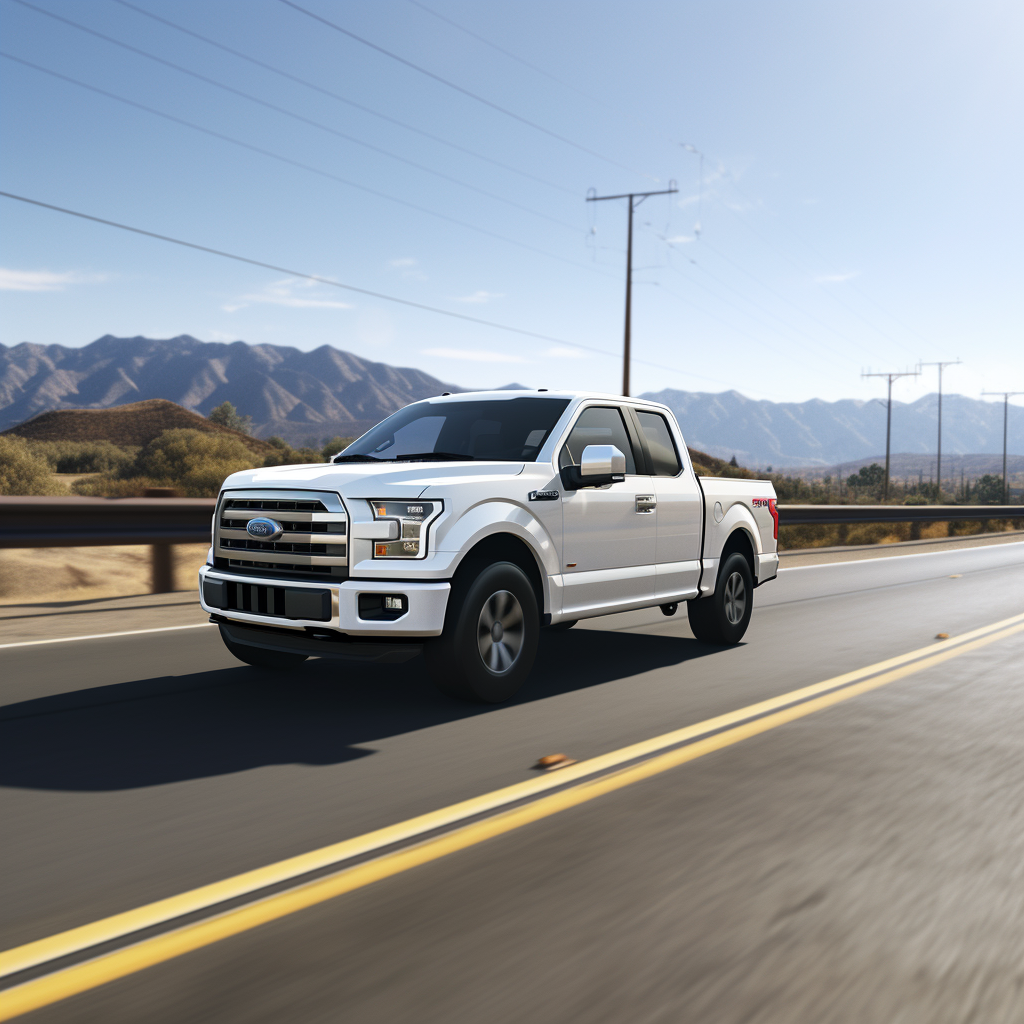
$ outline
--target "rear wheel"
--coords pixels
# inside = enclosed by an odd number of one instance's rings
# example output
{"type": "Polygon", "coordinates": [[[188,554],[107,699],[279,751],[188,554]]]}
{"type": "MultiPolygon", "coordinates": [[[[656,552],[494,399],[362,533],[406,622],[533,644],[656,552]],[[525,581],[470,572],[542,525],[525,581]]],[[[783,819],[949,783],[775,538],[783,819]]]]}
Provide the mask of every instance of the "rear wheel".
{"type": "Polygon", "coordinates": [[[540,626],[536,599],[532,585],[522,570],[512,563],[502,562],[485,567],[475,578],[458,582],[450,602],[442,635],[428,644],[424,651],[431,676],[436,686],[447,695],[478,702],[497,703],[508,699],[521,688],[530,672],[535,658],[540,626]]]}
{"type": "Polygon", "coordinates": [[[281,671],[296,667],[307,659],[307,655],[285,652],[275,651],[236,642],[230,639],[222,626],[220,630],[221,637],[227,649],[234,657],[256,668],[281,671]]]}
{"type": "Polygon", "coordinates": [[[719,574],[715,593],[708,598],[687,601],[689,624],[696,638],[706,643],[721,645],[733,645],[741,640],[748,626],[752,611],[753,580],[749,564],[746,558],[738,552],[734,552],[725,559],[719,574]]]}

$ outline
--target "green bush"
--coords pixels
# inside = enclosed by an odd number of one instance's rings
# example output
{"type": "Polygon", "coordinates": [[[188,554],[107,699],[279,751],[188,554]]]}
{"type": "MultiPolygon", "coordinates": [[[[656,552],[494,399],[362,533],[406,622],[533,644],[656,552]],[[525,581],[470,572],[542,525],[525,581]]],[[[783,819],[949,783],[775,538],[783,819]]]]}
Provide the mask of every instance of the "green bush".
{"type": "Polygon", "coordinates": [[[322,455],[323,461],[328,461],[345,448],[355,439],[355,438],[335,436],[324,443],[322,450],[322,455]]]}
{"type": "Polygon", "coordinates": [[[247,434],[251,433],[252,425],[252,416],[241,416],[232,403],[226,401],[208,413],[207,419],[216,424],[247,434]]]}
{"type": "Polygon", "coordinates": [[[0,494],[11,496],[35,496],[68,494],[66,486],[53,479],[50,463],[42,456],[32,451],[26,441],[16,436],[0,436],[0,494]]]}
{"type": "Polygon", "coordinates": [[[55,473],[101,473],[121,470],[132,463],[139,450],[138,448],[121,448],[108,440],[86,441],[42,441],[29,439],[27,443],[33,452],[45,458],[55,473]]]}

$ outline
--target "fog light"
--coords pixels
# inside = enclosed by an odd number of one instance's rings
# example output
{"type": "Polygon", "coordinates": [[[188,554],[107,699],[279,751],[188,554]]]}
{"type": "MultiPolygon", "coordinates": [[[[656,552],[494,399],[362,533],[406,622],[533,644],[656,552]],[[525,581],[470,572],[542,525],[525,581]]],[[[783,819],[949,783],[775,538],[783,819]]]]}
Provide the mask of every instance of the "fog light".
{"type": "Polygon", "coordinates": [[[390,611],[405,611],[404,597],[391,595],[384,595],[384,609],[390,611]]]}

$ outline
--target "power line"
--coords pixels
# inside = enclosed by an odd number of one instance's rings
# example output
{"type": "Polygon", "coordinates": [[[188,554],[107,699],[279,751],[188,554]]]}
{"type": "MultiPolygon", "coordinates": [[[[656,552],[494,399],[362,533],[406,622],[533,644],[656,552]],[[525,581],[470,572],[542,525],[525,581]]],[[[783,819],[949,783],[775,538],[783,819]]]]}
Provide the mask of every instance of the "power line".
{"type": "MultiPolygon", "coordinates": [[[[618,359],[618,354],[591,346],[449,310],[344,283],[336,280],[292,269],[161,234],[8,192],[0,190],[0,196],[67,215],[242,263],[383,300],[492,328],[618,359]]],[[[698,379],[709,379],[679,368],[644,360],[635,360],[651,367],[698,379]]]]}
{"type": "Polygon", "coordinates": [[[15,3],[56,20],[97,38],[207,84],[298,121],[427,173],[469,189],[487,197],[576,232],[582,231],[579,227],[494,193],[370,143],[322,123],[177,64],[64,17],[45,10],[23,0],[14,0],[15,3]]]}
{"type": "Polygon", "coordinates": [[[236,57],[375,117],[465,154],[469,155],[505,170],[575,197],[577,192],[562,185],[457,144],[350,99],[335,92],[210,38],[137,6],[125,0],[112,0],[122,6],[236,57]]]}
{"type": "Polygon", "coordinates": [[[650,178],[650,175],[601,154],[569,139],[438,75],[396,54],[289,0],[278,0],[283,4],[412,69],[476,101],[544,134],[591,156],[630,172],[650,178]]]}
{"type": "Polygon", "coordinates": [[[591,265],[572,260],[428,208],[355,182],[330,172],[246,142],[88,84],[0,50],[0,56],[61,80],[209,136],[367,193],[387,200],[477,233],[582,269],[608,276],[612,275],[591,265]]]}

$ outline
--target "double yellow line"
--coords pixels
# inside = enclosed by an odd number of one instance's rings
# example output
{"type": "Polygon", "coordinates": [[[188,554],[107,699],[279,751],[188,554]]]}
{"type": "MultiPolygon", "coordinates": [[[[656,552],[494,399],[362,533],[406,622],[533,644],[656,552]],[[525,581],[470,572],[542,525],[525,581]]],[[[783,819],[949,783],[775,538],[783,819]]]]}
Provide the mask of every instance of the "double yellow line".
{"type": "Polygon", "coordinates": [[[0,953],[0,978],[44,964],[305,875],[474,818],[468,824],[322,877],[41,976],[0,992],[0,1022],[58,1001],[480,843],[591,800],[1002,639],[1024,630],[1024,613],[935,644],[617,750],[547,775],[506,787],[376,831],[257,869],[0,953]]]}

